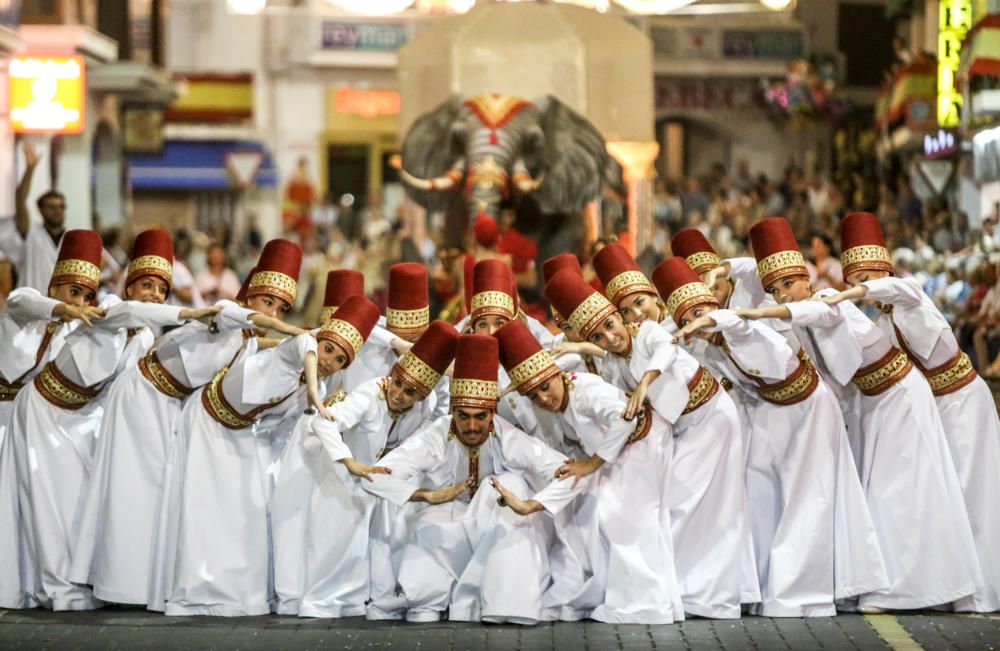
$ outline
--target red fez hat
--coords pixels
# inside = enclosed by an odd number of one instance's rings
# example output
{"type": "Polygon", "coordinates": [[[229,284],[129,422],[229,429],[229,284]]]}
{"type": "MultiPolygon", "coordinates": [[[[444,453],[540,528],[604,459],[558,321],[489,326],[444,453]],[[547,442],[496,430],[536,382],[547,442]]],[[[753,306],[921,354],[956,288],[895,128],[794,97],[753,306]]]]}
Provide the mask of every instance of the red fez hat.
{"type": "Polygon", "coordinates": [[[472,322],[484,316],[495,315],[511,319],[515,318],[517,310],[514,288],[515,283],[510,266],[505,261],[494,259],[478,261],[473,270],[473,289],[470,310],[470,318],[472,322]]]}
{"type": "Polygon", "coordinates": [[[500,235],[499,227],[496,221],[490,216],[483,214],[477,218],[474,228],[474,235],[476,240],[481,246],[489,248],[494,246],[499,239],[500,235]]]}
{"type": "MultiPolygon", "coordinates": [[[[546,283],[559,271],[563,269],[571,269],[578,273],[582,276],[582,269],[576,255],[569,253],[564,253],[549,258],[543,262],[542,268],[543,278],[543,282],[546,283]]],[[[566,321],[558,312],[555,308],[552,308],[554,320],[558,323],[566,321]]]]}
{"type": "Polygon", "coordinates": [[[340,305],[350,296],[364,296],[364,275],[360,272],[349,269],[337,269],[328,272],[324,297],[324,305],[321,317],[321,323],[326,322],[340,305]]]}
{"type": "Polygon", "coordinates": [[[172,281],[173,259],[173,244],[171,236],[165,231],[161,229],[149,229],[138,234],[133,243],[131,258],[128,267],[126,282],[126,287],[141,276],[155,276],[165,281],[169,291],[172,281]]]}
{"type": "Polygon", "coordinates": [[[497,374],[499,363],[497,340],[492,336],[470,334],[459,336],[456,344],[454,373],[450,384],[451,408],[462,407],[495,410],[498,393],[497,382],[497,374]]]}
{"type": "Polygon", "coordinates": [[[395,364],[393,370],[402,381],[425,397],[432,391],[455,356],[455,349],[459,334],[454,327],[440,320],[436,320],[431,323],[409,351],[402,356],[395,364]]]}
{"type": "Polygon", "coordinates": [[[551,357],[542,347],[524,322],[517,320],[509,322],[497,330],[494,334],[499,343],[500,359],[513,384],[522,395],[528,394],[549,379],[559,374],[560,370],[551,357]]]}
{"type": "Polygon", "coordinates": [[[667,312],[671,315],[675,322],[679,322],[681,316],[684,312],[697,305],[708,304],[718,307],[719,303],[707,286],[703,282],[683,257],[674,256],[666,260],[655,268],[652,276],[653,282],[665,301],[667,312]]]}
{"type": "Polygon", "coordinates": [[[103,252],[103,243],[99,234],[93,230],[75,229],[66,231],[63,237],[49,284],[50,286],[71,283],[78,284],[96,291],[100,283],[100,270],[103,252]]]}
{"type": "Polygon", "coordinates": [[[330,319],[323,324],[316,335],[316,339],[326,339],[332,341],[340,346],[348,356],[348,364],[354,359],[367,339],[379,318],[380,314],[376,305],[364,296],[351,296],[336,310],[330,319]]]}
{"type": "Polygon", "coordinates": [[[463,289],[462,287],[464,307],[467,314],[471,314],[471,304],[473,293],[473,282],[474,268],[476,263],[475,258],[472,254],[465,254],[463,261],[463,289]]]}
{"type": "Polygon", "coordinates": [[[889,251],[877,216],[867,212],[855,212],[847,215],[840,224],[841,261],[844,275],[863,270],[883,271],[892,273],[894,269],[889,251]]]}
{"type": "Polygon", "coordinates": [[[387,329],[401,337],[417,337],[425,331],[430,321],[428,289],[428,274],[425,266],[415,263],[398,263],[391,266],[389,271],[388,302],[386,317],[387,329]]]}
{"type": "Polygon", "coordinates": [[[302,258],[302,249],[296,244],[286,239],[275,239],[268,242],[261,253],[258,262],[250,279],[246,295],[248,299],[261,294],[267,294],[283,300],[290,305],[294,304],[302,258]]]}
{"type": "Polygon", "coordinates": [[[594,290],[603,295],[605,295],[605,288],[601,281],[599,277],[595,275],[591,279],[588,283],[594,290]]]}
{"type": "Polygon", "coordinates": [[[242,283],[239,291],[235,299],[236,303],[245,304],[251,279],[256,271],[256,267],[253,267],[249,272],[247,276],[242,283]]]}
{"type": "Polygon", "coordinates": [[[570,268],[576,270],[582,277],[582,268],[576,255],[571,253],[564,253],[549,258],[543,262],[542,266],[543,282],[547,283],[555,273],[565,268],[570,268]]]}
{"type": "Polygon", "coordinates": [[[679,231],[671,240],[671,248],[673,255],[678,256],[685,260],[694,272],[699,275],[703,274],[720,265],[722,261],[706,237],[700,230],[693,228],[687,228],[679,231]]]}
{"type": "Polygon", "coordinates": [[[656,294],[655,288],[640,270],[638,265],[625,248],[616,243],[610,243],[604,247],[594,256],[593,265],[596,273],[606,290],[605,293],[611,302],[617,305],[622,300],[633,293],[641,293],[656,294]]]}
{"type": "Polygon", "coordinates": [[[784,218],[777,217],[765,219],[751,227],[749,232],[752,248],[757,261],[758,271],[762,284],[765,288],[779,279],[790,276],[808,276],[804,258],[789,224],[784,218]]]}
{"type": "Polygon", "coordinates": [[[555,274],[544,287],[544,295],[558,313],[565,315],[570,327],[586,340],[593,328],[607,317],[617,312],[615,306],[609,302],[605,296],[593,289],[581,276],[570,269],[563,269],[555,274]]]}

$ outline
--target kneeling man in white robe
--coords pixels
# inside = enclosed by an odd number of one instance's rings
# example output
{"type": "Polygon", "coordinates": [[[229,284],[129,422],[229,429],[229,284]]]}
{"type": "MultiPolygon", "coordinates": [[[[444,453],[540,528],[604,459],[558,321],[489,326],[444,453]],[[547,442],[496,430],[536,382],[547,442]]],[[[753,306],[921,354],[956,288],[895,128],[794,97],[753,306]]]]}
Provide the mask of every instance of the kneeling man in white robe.
{"type": "Polygon", "coordinates": [[[495,338],[479,335],[463,335],[458,339],[454,375],[450,386],[452,415],[438,419],[414,434],[379,462],[392,473],[372,475],[374,482],[362,482],[365,489],[400,506],[412,501],[418,503],[408,523],[409,537],[403,551],[398,581],[407,605],[407,620],[417,622],[438,621],[447,608],[450,620],[532,624],[541,618],[542,594],[550,581],[546,535],[541,513],[523,519],[502,507],[489,480],[495,476],[520,497],[532,495],[534,489],[555,483],[545,494],[572,492],[572,482],[555,482],[554,472],[564,464],[566,457],[496,416],[498,348],[495,338]]]}

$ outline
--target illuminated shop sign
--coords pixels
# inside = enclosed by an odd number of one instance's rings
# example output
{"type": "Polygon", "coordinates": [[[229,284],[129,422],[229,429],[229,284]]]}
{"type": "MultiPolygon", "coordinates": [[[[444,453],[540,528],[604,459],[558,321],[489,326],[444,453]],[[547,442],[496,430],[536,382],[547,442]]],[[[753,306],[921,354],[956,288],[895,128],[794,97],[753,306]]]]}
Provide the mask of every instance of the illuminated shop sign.
{"type": "Polygon", "coordinates": [[[382,90],[365,90],[346,87],[337,90],[334,96],[334,107],[337,112],[357,115],[366,118],[373,118],[383,115],[399,115],[401,104],[400,94],[396,91],[382,90]]]}
{"type": "Polygon", "coordinates": [[[952,128],[959,126],[962,103],[962,94],[955,86],[955,77],[960,65],[960,53],[962,41],[972,25],[972,0],[941,0],[939,6],[938,65],[937,84],[938,88],[937,109],[938,122],[940,126],[952,128]]]}
{"type": "Polygon", "coordinates": [[[84,129],[84,88],[85,64],[82,56],[67,57],[22,57],[11,59],[9,66],[10,92],[10,121],[13,131],[19,133],[41,133],[80,134],[84,129]]]}

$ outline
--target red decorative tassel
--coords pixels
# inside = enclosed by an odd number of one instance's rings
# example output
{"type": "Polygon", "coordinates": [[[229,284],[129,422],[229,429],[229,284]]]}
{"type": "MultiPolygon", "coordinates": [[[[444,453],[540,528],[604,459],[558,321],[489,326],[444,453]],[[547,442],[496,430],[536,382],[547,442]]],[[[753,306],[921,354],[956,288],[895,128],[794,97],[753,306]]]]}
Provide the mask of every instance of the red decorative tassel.
{"type": "Polygon", "coordinates": [[[490,144],[495,145],[499,144],[499,140],[495,129],[493,129],[492,131],[491,129],[490,140],[490,144]]]}

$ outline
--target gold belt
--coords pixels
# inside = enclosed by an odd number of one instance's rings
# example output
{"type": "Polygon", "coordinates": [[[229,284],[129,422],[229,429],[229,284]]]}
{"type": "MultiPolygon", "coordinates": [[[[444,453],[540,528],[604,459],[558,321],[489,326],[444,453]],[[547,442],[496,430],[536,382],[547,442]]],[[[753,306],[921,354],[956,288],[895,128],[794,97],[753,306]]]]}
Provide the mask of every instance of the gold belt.
{"type": "Polygon", "coordinates": [[[41,395],[52,404],[65,410],[77,410],[83,407],[95,398],[99,393],[102,385],[92,388],[78,385],[71,381],[63,375],[54,362],[49,362],[34,379],[34,385],[41,395]]]}
{"type": "Polygon", "coordinates": [[[626,445],[636,442],[645,438],[648,434],[651,428],[652,420],[652,408],[650,402],[645,402],[640,410],[636,414],[636,426],[633,432],[627,440],[626,445]]]}
{"type": "Polygon", "coordinates": [[[241,414],[227,401],[222,390],[222,382],[229,369],[229,365],[222,368],[205,388],[202,394],[202,404],[208,414],[220,424],[229,429],[237,430],[250,427],[263,412],[280,404],[289,398],[294,392],[287,395],[270,403],[258,406],[246,414],[241,414]]]}
{"type": "Polygon", "coordinates": [[[930,369],[926,369],[918,365],[919,370],[924,374],[935,396],[943,396],[960,390],[975,380],[978,376],[969,356],[964,352],[960,351],[951,360],[937,367],[930,369]]]}
{"type": "Polygon", "coordinates": [[[23,383],[8,383],[0,378],[0,402],[8,402],[14,400],[24,385],[23,383]]]}
{"type": "Polygon", "coordinates": [[[183,399],[193,393],[193,389],[189,388],[172,376],[160,362],[155,349],[153,349],[138,361],[138,366],[143,376],[158,390],[169,397],[183,399]]]}
{"type": "Polygon", "coordinates": [[[758,392],[762,399],[775,405],[792,405],[802,402],[812,395],[819,383],[819,376],[811,360],[804,351],[800,350],[798,355],[800,362],[797,368],[783,381],[772,384],[761,384],[758,388],[758,392]]]}
{"type": "Polygon", "coordinates": [[[876,396],[886,391],[903,379],[913,367],[912,363],[906,353],[898,348],[892,347],[884,356],[877,361],[862,368],[853,376],[852,381],[861,392],[868,396],[876,396]]]}
{"type": "Polygon", "coordinates": [[[689,396],[689,400],[685,409],[683,410],[682,415],[690,413],[704,405],[715,396],[718,391],[720,386],[718,382],[705,367],[700,367],[695,375],[688,383],[689,396]]]}

